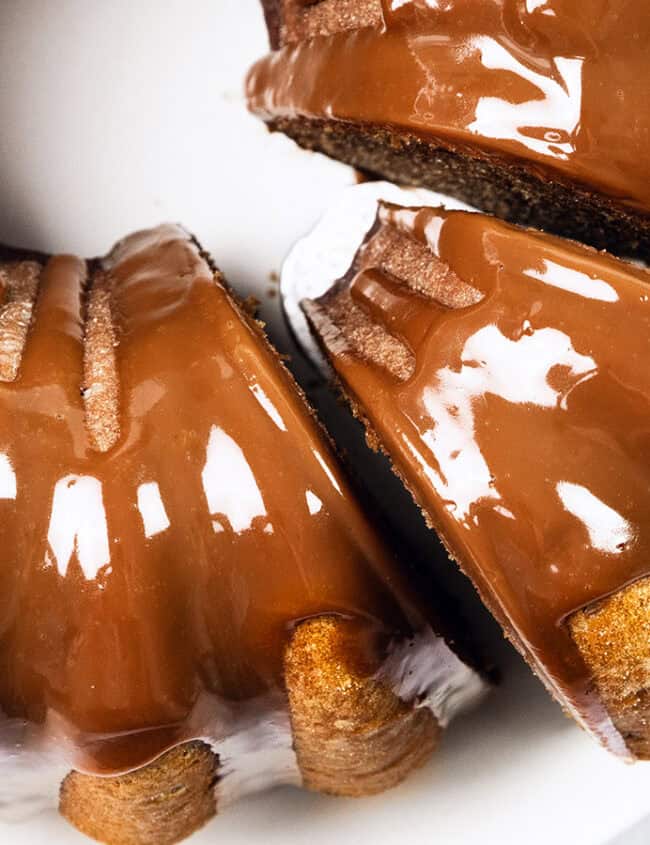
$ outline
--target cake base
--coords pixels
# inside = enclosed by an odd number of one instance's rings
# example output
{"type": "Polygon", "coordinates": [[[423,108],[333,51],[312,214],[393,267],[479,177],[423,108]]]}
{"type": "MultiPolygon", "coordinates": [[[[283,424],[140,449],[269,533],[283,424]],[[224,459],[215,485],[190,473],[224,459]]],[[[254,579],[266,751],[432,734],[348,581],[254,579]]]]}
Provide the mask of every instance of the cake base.
{"type": "Polygon", "coordinates": [[[620,256],[650,262],[650,218],[632,212],[605,197],[559,179],[541,176],[521,163],[494,155],[452,148],[437,140],[430,140],[388,127],[347,123],[340,121],[293,117],[272,119],[268,122],[269,130],[282,132],[306,149],[320,152],[363,171],[400,184],[418,186],[442,192],[505,220],[571,238],[620,256]]]}

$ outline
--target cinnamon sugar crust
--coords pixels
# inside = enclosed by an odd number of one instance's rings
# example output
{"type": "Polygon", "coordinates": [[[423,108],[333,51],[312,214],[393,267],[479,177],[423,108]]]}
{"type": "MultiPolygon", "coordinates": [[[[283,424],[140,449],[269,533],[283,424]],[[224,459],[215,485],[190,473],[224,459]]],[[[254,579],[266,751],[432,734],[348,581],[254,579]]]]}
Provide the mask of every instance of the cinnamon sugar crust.
{"type": "Polygon", "coordinates": [[[398,379],[406,380],[413,374],[415,363],[414,356],[404,342],[381,326],[377,325],[363,310],[354,303],[346,291],[342,290],[330,299],[327,307],[330,320],[328,331],[328,342],[337,350],[337,354],[350,351],[381,366],[398,379]]]}

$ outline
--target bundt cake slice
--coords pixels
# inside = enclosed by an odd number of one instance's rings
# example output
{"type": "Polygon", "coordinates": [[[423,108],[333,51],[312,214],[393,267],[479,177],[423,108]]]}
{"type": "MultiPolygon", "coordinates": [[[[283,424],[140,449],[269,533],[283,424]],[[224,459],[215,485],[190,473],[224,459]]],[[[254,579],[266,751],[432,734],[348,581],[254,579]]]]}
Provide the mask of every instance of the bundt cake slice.
{"type": "Polygon", "coordinates": [[[384,449],[425,516],[520,652],[564,708],[611,750],[627,758],[650,759],[650,369],[650,274],[581,245],[473,213],[383,205],[348,274],[319,299],[304,304],[309,321],[358,417],[366,424],[370,445],[384,449]]]}
{"type": "Polygon", "coordinates": [[[301,145],[402,184],[415,184],[444,192],[508,220],[547,229],[614,252],[650,260],[650,106],[643,80],[650,78],[650,61],[646,47],[650,37],[650,18],[645,0],[621,3],[616,0],[534,0],[449,0],[445,2],[369,0],[324,0],[309,3],[298,0],[264,0],[273,52],[253,66],[247,82],[248,106],[272,128],[286,133],[301,145]]]}
{"type": "Polygon", "coordinates": [[[256,322],[238,306],[198,244],[181,229],[170,225],[129,236],[101,261],[0,252],[0,759],[9,811],[59,801],[61,812],[82,831],[110,845],[159,845],[179,841],[239,794],[277,783],[293,783],[341,795],[364,795],[392,787],[429,756],[451,715],[482,693],[484,682],[443,638],[439,618],[415,601],[391,553],[359,506],[324,434],[256,322]]]}

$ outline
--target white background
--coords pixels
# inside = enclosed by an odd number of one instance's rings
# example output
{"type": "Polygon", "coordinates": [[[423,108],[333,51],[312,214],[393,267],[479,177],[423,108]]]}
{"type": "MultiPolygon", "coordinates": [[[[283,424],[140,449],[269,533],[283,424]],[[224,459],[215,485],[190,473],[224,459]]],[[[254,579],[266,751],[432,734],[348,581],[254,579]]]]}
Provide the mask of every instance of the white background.
{"type": "MultiPolygon", "coordinates": [[[[0,240],[18,245],[90,255],[105,253],[122,234],[165,220],[180,220],[197,234],[241,294],[257,293],[275,340],[287,351],[287,341],[277,318],[277,299],[268,296],[270,271],[277,271],[292,242],[305,233],[354,176],[347,168],[297,150],[283,137],[271,137],[245,110],[241,92],[244,70],[267,46],[258,0],[0,0],[0,240]]],[[[406,784],[388,795],[359,801],[326,798],[287,788],[240,802],[190,841],[197,844],[208,842],[323,845],[443,843],[447,845],[548,845],[600,845],[641,818],[649,806],[650,764],[631,767],[609,757],[566,718],[483,618],[480,627],[506,679],[481,710],[455,723],[445,737],[441,753],[406,784]]],[[[18,826],[0,826],[0,842],[14,845],[49,842],[53,845],[86,841],[52,814],[18,826]]]]}

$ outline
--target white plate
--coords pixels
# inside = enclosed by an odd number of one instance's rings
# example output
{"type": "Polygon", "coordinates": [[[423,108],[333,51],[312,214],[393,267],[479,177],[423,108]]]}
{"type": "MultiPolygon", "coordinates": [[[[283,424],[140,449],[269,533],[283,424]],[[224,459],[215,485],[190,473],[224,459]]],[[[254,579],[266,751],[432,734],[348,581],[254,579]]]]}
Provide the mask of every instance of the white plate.
{"type": "MultiPolygon", "coordinates": [[[[245,68],[267,48],[258,0],[0,0],[0,240],[51,250],[100,254],[125,232],[168,219],[181,221],[194,230],[242,294],[257,293],[277,344],[288,348],[268,274],[277,270],[293,242],[305,233],[354,176],[346,167],[298,151],[282,137],[272,137],[245,111],[240,89],[245,68]]],[[[455,843],[462,845],[553,844],[600,845],[640,819],[648,809],[650,765],[627,766],[608,756],[568,721],[489,625],[485,628],[506,680],[479,711],[452,724],[439,755],[404,786],[387,795],[359,801],[330,799],[286,788],[241,802],[190,840],[197,845],[210,842],[315,845],[455,843]]],[[[46,842],[57,845],[86,841],[52,814],[16,826],[0,825],[0,842],[15,845],[46,842]]]]}

